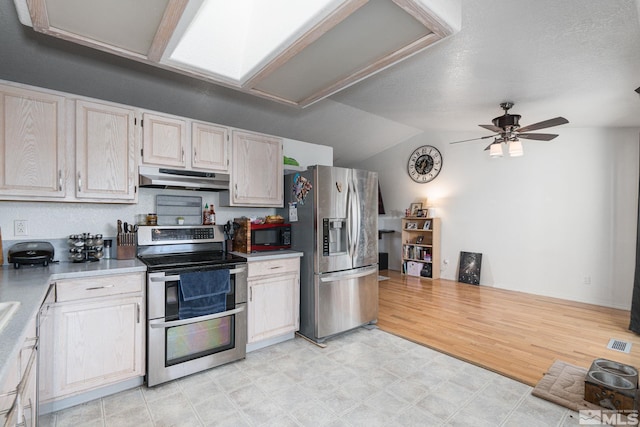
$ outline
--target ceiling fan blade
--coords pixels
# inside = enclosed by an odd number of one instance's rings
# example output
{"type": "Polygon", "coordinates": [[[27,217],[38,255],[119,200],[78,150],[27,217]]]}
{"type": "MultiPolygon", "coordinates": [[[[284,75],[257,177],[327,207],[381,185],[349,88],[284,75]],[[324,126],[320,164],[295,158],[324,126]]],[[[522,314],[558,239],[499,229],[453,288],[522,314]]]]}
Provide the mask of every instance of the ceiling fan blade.
{"type": "Polygon", "coordinates": [[[481,127],[488,130],[499,133],[503,132],[504,130],[494,125],[478,125],[481,127]]]}
{"type": "Polygon", "coordinates": [[[487,136],[475,138],[464,140],[452,142],[449,144],[454,144],[466,142],[472,141],[485,139],[490,138],[492,138],[499,135],[489,135],[491,136],[487,136]]]}
{"type": "Polygon", "coordinates": [[[556,126],[569,123],[568,120],[562,117],[558,117],[551,119],[525,126],[518,129],[518,132],[526,132],[556,126]]]}
{"type": "Polygon", "coordinates": [[[549,141],[557,137],[559,135],[555,134],[531,133],[518,133],[517,137],[519,138],[528,139],[534,140],[549,141]]]}

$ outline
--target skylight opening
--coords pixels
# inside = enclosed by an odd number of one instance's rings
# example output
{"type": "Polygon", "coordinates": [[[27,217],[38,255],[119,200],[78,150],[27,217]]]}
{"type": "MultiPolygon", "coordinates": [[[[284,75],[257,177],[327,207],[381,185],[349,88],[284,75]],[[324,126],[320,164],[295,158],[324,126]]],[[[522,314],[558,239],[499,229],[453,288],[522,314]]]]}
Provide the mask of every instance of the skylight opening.
{"type": "Polygon", "coordinates": [[[205,0],[194,18],[188,26],[168,58],[170,62],[193,69],[206,71],[241,84],[302,35],[341,5],[346,0],[271,0],[267,2],[263,0],[205,0]]]}

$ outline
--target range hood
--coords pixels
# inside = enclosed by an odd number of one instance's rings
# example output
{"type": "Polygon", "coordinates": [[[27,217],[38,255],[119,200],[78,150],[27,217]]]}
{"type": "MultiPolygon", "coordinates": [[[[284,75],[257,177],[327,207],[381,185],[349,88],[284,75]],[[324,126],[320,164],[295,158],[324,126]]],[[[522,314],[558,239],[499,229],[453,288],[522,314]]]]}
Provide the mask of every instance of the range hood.
{"type": "Polygon", "coordinates": [[[170,188],[209,191],[229,191],[229,175],[227,174],[186,170],[139,166],[139,183],[140,187],[164,188],[170,188]]]}

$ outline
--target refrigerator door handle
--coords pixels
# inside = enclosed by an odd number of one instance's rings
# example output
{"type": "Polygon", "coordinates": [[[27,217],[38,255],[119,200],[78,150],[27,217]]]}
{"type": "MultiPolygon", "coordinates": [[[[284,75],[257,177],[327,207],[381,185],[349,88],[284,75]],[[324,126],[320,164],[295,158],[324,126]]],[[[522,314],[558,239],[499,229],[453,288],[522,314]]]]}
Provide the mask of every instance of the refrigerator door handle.
{"type": "Polygon", "coordinates": [[[354,194],[353,209],[354,220],[355,226],[353,234],[353,246],[354,250],[353,255],[355,258],[359,252],[359,237],[363,231],[361,230],[362,224],[362,217],[363,213],[361,210],[361,206],[360,193],[359,193],[355,175],[353,171],[352,172],[351,180],[354,194]]]}
{"type": "Polygon", "coordinates": [[[347,226],[347,236],[348,242],[347,242],[349,255],[353,260],[355,247],[354,242],[354,234],[356,229],[353,206],[354,202],[354,193],[351,179],[350,181],[349,179],[347,187],[347,213],[348,217],[347,226]]]}
{"type": "Polygon", "coordinates": [[[377,266],[369,267],[362,269],[356,273],[345,275],[333,274],[320,277],[320,282],[331,282],[339,280],[352,279],[363,277],[371,274],[377,271],[377,266]]]}

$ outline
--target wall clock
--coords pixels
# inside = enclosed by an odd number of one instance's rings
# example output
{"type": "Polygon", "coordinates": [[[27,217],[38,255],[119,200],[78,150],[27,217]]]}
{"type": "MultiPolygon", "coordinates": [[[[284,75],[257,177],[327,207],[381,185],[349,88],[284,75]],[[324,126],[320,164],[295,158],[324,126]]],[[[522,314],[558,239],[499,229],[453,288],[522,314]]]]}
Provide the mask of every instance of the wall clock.
{"type": "Polygon", "coordinates": [[[437,177],[442,168],[442,156],[438,149],[429,145],[425,145],[418,148],[410,155],[407,167],[408,174],[415,182],[422,183],[426,183],[431,181],[437,177]]]}

